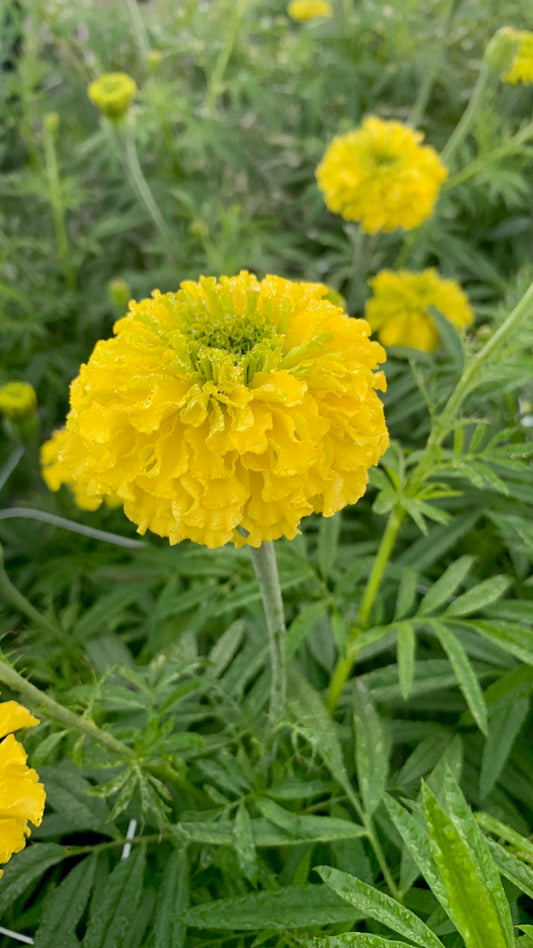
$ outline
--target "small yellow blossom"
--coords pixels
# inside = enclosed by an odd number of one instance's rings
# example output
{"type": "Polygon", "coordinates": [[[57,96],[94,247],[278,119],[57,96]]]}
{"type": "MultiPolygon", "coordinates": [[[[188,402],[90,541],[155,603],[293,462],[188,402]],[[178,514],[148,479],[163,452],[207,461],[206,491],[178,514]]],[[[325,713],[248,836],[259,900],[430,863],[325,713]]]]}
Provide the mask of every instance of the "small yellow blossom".
{"type": "Polygon", "coordinates": [[[333,16],[333,9],[328,0],[292,0],[287,7],[287,11],[290,17],[296,21],[302,22],[317,18],[329,18],[333,16]]]}
{"type": "Polygon", "coordinates": [[[37,405],[37,398],[33,386],[29,383],[21,381],[12,381],[0,387],[0,411],[9,419],[15,421],[31,417],[35,412],[37,405]]]}
{"type": "Polygon", "coordinates": [[[386,121],[372,115],[366,119],[360,128],[333,139],[316,171],[317,180],[328,208],[348,220],[360,222],[362,231],[366,233],[389,232],[401,227],[407,230],[414,228],[431,215],[441,185],[448,173],[433,147],[420,145],[424,135],[396,121],[386,121]]]}
{"type": "Polygon", "coordinates": [[[27,756],[21,744],[17,741],[12,732],[21,728],[33,726],[39,723],[26,709],[14,701],[0,702],[0,863],[7,863],[12,855],[23,849],[29,832],[28,821],[39,827],[43,815],[45,799],[45,790],[39,782],[38,774],[26,764],[27,756]]]}
{"type": "Polygon", "coordinates": [[[272,274],[261,281],[245,271],[236,277],[206,278],[182,283],[178,291],[131,303],[128,315],[115,324],[115,338],[99,342],[71,386],[71,408],[65,429],[54,437],[58,460],[44,467],[44,476],[53,490],[61,483],[78,484],[93,501],[111,494],[123,501],[125,512],[143,534],[148,529],[176,543],[187,538],[210,547],[247,542],[254,547],[282,536],[295,537],[301,519],[314,511],[329,516],[363,496],[370,468],[389,445],[382,404],[374,389],[384,389],[384,373],[375,370],[386,354],[378,343],[369,340],[370,327],[364,320],[352,319],[326,298],[329,288],[318,283],[295,283],[272,274]]]}
{"type": "Polygon", "coordinates": [[[434,306],[458,329],[469,325],[473,320],[473,314],[466,296],[456,282],[440,277],[433,268],[418,273],[402,270],[395,272],[384,270],[369,281],[374,293],[373,297],[366,303],[365,316],[373,330],[377,332],[380,342],[385,346],[406,346],[420,349],[427,352],[434,352],[438,348],[439,333],[428,312],[428,307],[434,306]]]}
{"type": "Polygon", "coordinates": [[[107,117],[115,120],[121,118],[127,111],[136,93],[137,87],[135,82],[127,73],[118,72],[104,74],[88,86],[87,93],[92,103],[107,117]]]}
{"type": "Polygon", "coordinates": [[[529,31],[521,31],[510,28],[506,28],[506,34],[516,41],[516,50],[509,69],[501,75],[503,81],[513,84],[533,84],[533,32],[529,31]]]}

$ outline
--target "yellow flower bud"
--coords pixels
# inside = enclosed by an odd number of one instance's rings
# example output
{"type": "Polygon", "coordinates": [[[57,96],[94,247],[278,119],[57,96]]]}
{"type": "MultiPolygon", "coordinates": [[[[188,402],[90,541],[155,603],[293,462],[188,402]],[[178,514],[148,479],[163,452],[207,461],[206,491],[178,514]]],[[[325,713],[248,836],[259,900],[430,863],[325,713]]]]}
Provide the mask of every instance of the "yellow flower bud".
{"type": "Polygon", "coordinates": [[[121,118],[127,111],[137,91],[136,82],[124,72],[106,73],[90,84],[87,90],[91,102],[108,118],[116,120],[121,118]]]}
{"type": "Polygon", "coordinates": [[[34,415],[37,405],[37,400],[35,391],[30,383],[19,381],[11,381],[0,388],[0,411],[9,419],[13,421],[24,420],[34,415]]]}
{"type": "Polygon", "coordinates": [[[111,301],[118,309],[122,310],[127,307],[127,305],[131,297],[131,289],[127,281],[122,278],[115,278],[109,282],[108,287],[109,297],[111,301]]]}

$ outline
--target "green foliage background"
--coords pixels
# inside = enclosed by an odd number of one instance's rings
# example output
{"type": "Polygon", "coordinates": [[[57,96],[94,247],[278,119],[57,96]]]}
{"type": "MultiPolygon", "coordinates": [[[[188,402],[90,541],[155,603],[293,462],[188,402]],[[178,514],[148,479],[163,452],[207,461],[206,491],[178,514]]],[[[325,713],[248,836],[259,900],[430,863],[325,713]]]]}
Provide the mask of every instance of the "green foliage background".
{"type": "MultiPolygon", "coordinates": [[[[236,273],[240,268],[326,283],[345,296],[350,314],[362,315],[369,277],[385,266],[432,267],[462,283],[476,310],[477,322],[464,341],[439,321],[443,345],[437,357],[408,349],[389,352],[386,409],[392,444],[364,499],[332,520],[309,519],[297,541],[276,544],[288,626],[291,701],[282,724],[273,735],[265,718],[269,681],[268,649],[259,593],[246,551],[168,545],[154,536],[128,548],[66,531],[41,521],[49,513],[135,541],[134,527],[117,511],[81,512],[66,490],[52,496],[39,477],[36,445],[30,446],[3,487],[0,532],[6,570],[0,573],[2,651],[26,678],[124,744],[123,755],[47,717],[24,741],[47,789],[48,813],[25,850],[11,860],[0,883],[0,925],[35,938],[35,945],[95,948],[248,948],[252,946],[509,948],[533,946],[532,739],[533,641],[533,444],[528,419],[533,398],[532,307],[479,369],[454,414],[445,408],[483,346],[496,332],[533,280],[533,87],[492,84],[468,136],[455,153],[435,217],[414,232],[363,240],[355,227],[326,211],[313,172],[331,136],[357,125],[367,113],[417,123],[435,149],[443,149],[470,98],[487,42],[502,25],[533,29],[528,0],[485,3],[480,0],[336,0],[334,18],[296,25],[278,0],[152,0],[150,4],[3,0],[0,173],[0,382],[21,377],[36,386],[42,439],[65,420],[70,379],[124,309],[111,301],[109,281],[126,280],[137,299],[204,274],[236,273]],[[370,614],[357,639],[357,664],[333,716],[323,703],[338,657],[346,651],[384,533],[392,524],[398,535],[370,614]],[[140,89],[123,134],[103,124],[86,96],[87,83],[106,70],[133,75],[140,89]],[[123,162],[131,141],[164,223],[158,229],[123,162]],[[136,821],[130,857],[120,859],[130,819],[136,821]]],[[[16,443],[6,427],[0,447],[0,463],[15,463],[16,443]]]]}

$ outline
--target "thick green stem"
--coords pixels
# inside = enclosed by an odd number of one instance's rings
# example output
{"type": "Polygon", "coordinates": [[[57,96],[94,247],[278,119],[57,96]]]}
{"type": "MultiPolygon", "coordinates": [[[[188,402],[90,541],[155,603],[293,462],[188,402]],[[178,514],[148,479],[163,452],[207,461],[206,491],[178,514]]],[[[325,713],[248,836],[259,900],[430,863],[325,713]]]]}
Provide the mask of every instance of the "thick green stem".
{"type": "Polygon", "coordinates": [[[14,507],[5,509],[0,511],[0,520],[15,519],[28,519],[56,526],[76,534],[96,539],[131,550],[138,550],[145,549],[147,545],[145,542],[128,538],[109,532],[90,527],[50,513],[36,509],[14,507]]]}
{"type": "Polygon", "coordinates": [[[364,630],[368,622],[373,605],[395,542],[403,521],[404,514],[402,509],[394,508],[390,515],[378,549],[374,563],[364,591],[356,621],[348,635],[345,655],[340,655],[333,673],[327,695],[326,704],[331,713],[335,711],[346,683],[351,673],[358,651],[358,637],[364,630]]]}
{"type": "Polygon", "coordinates": [[[0,681],[19,694],[37,713],[41,713],[70,728],[76,729],[94,741],[105,747],[111,752],[121,758],[133,759],[135,755],[134,751],[127,746],[99,728],[93,722],[70,711],[30,683],[11,666],[4,655],[0,651],[0,681]]]}
{"type": "Polygon", "coordinates": [[[212,116],[218,98],[222,89],[222,81],[235,46],[239,36],[242,21],[248,4],[248,0],[237,0],[233,8],[233,17],[226,31],[226,41],[220,52],[208,81],[205,104],[207,113],[212,116]]]}
{"type": "Polygon", "coordinates": [[[57,159],[55,144],[55,131],[57,120],[57,116],[53,114],[45,117],[43,128],[43,139],[45,159],[45,169],[48,182],[50,203],[53,211],[54,225],[58,253],[67,285],[74,291],[76,288],[76,279],[70,256],[70,250],[65,221],[65,211],[62,188],[57,159]]]}
{"type": "Polygon", "coordinates": [[[272,723],[277,722],[285,709],[287,689],[285,627],[284,611],[276,560],[274,545],[270,542],[263,542],[259,548],[248,547],[261,595],[268,630],[271,665],[271,682],[269,712],[272,723]]]}

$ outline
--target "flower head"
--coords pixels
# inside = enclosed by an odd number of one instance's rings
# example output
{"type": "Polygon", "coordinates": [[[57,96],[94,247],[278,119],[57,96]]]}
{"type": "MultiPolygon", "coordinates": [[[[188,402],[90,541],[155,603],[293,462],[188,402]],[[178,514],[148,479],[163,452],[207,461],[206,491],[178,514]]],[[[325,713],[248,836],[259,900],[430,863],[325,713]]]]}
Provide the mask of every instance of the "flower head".
{"type": "Polygon", "coordinates": [[[363,496],[369,467],[377,462],[389,443],[381,402],[374,389],[384,387],[383,372],[373,372],[385,355],[380,345],[370,340],[366,321],[350,319],[341,308],[325,299],[329,289],[321,284],[295,283],[273,275],[260,280],[245,271],[237,276],[184,281],[178,291],[131,303],[128,315],[115,324],[115,338],[99,342],[71,388],[71,408],[65,431],[57,435],[59,464],[49,466],[45,476],[52,489],[64,481],[80,485],[96,501],[109,494],[117,496],[140,533],[150,530],[169,539],[172,544],[187,538],[210,547],[243,543],[241,529],[252,547],[281,536],[295,537],[301,518],[315,511],[328,516],[363,496]]]}
{"type": "Polygon", "coordinates": [[[29,383],[21,381],[12,381],[0,387],[0,411],[9,419],[15,421],[25,419],[32,416],[35,412],[37,405],[37,398],[33,386],[29,383]]]}
{"type": "Polygon", "coordinates": [[[127,111],[135,95],[137,88],[135,81],[126,73],[119,72],[104,74],[88,86],[87,93],[92,103],[107,117],[115,120],[121,118],[127,111]]]}
{"type": "Polygon", "coordinates": [[[513,84],[533,84],[533,32],[529,31],[521,31],[508,27],[505,30],[506,35],[515,41],[515,50],[510,67],[501,77],[503,81],[513,84]]]}
{"type": "Polygon", "coordinates": [[[23,849],[29,832],[28,820],[36,826],[40,825],[44,811],[45,793],[43,786],[38,782],[38,774],[26,764],[27,756],[22,746],[13,735],[13,731],[38,724],[38,720],[23,707],[14,701],[0,702],[0,863],[6,863],[12,855],[23,849]]]}
{"type": "Polygon", "coordinates": [[[358,221],[365,233],[389,232],[401,227],[407,230],[414,228],[431,215],[440,187],[448,173],[433,148],[421,145],[423,135],[396,121],[386,121],[372,115],[365,120],[360,128],[333,139],[316,171],[316,177],[327,207],[347,220],[358,221]]]}
{"type": "Polygon", "coordinates": [[[330,18],[333,14],[333,10],[331,4],[326,0],[293,0],[288,4],[287,11],[290,17],[296,21],[303,22],[311,19],[322,18],[330,18]]]}
{"type": "Polygon", "coordinates": [[[457,283],[451,280],[441,278],[433,268],[415,274],[404,270],[396,272],[385,270],[369,281],[374,293],[373,297],[366,303],[365,316],[373,330],[377,332],[380,342],[385,346],[408,346],[432,353],[437,349],[439,341],[438,331],[427,311],[429,306],[434,306],[457,328],[465,327],[473,321],[473,314],[465,295],[457,283]]]}

